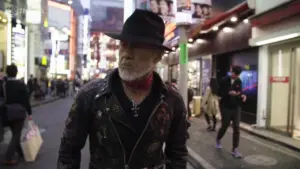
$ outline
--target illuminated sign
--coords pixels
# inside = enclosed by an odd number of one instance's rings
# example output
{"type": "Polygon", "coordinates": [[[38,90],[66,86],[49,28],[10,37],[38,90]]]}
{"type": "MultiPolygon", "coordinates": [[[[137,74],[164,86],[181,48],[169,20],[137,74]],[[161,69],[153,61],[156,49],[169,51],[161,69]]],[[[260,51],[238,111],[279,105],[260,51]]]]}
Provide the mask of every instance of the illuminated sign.
{"type": "Polygon", "coordinates": [[[175,37],[175,33],[173,32],[170,33],[170,34],[165,37],[165,41],[168,41],[174,37],[175,37]]]}
{"type": "Polygon", "coordinates": [[[168,35],[176,29],[176,23],[169,23],[165,25],[165,36],[167,36],[168,35]]]}
{"type": "Polygon", "coordinates": [[[41,60],[41,65],[46,66],[47,64],[47,57],[45,56],[43,56],[41,60]]]}

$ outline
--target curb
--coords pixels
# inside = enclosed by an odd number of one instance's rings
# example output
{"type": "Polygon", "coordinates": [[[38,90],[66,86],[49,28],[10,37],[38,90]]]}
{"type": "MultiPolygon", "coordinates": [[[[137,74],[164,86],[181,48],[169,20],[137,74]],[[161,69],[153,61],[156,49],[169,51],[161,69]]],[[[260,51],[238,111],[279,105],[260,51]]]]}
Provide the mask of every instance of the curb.
{"type": "MultiPolygon", "coordinates": [[[[245,127],[242,125],[240,125],[240,129],[245,132],[249,134],[271,142],[275,143],[292,150],[300,153],[300,147],[297,147],[292,145],[276,139],[277,138],[274,138],[267,136],[257,133],[254,131],[250,130],[246,127],[245,127]]],[[[218,120],[219,123],[220,121],[220,119],[216,119],[218,120]]]]}
{"type": "Polygon", "coordinates": [[[248,129],[244,127],[240,126],[240,129],[245,132],[247,132],[247,133],[258,137],[272,142],[280,145],[292,150],[300,153],[300,147],[297,147],[284,142],[271,137],[262,135],[248,129]]]}
{"type": "Polygon", "coordinates": [[[193,166],[198,169],[202,168],[205,169],[217,169],[214,167],[205,160],[194,151],[190,148],[187,145],[188,153],[189,151],[188,158],[188,162],[192,164],[192,166],[193,166]]]}
{"type": "Polygon", "coordinates": [[[45,104],[51,103],[62,98],[59,97],[58,97],[44,101],[42,101],[42,102],[31,105],[32,107],[33,108],[38,107],[45,104]]]}

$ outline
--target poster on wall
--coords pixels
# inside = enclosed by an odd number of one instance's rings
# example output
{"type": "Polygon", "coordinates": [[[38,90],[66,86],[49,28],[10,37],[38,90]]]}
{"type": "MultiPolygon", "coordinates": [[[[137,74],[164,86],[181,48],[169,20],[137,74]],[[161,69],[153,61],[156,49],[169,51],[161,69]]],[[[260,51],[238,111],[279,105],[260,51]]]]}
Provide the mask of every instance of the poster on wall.
{"type": "Polygon", "coordinates": [[[143,9],[147,9],[161,16],[165,22],[172,22],[174,19],[176,10],[174,5],[174,1],[172,0],[139,0],[138,3],[138,8],[143,9]]]}
{"type": "Polygon", "coordinates": [[[191,0],[177,0],[177,4],[176,2],[177,6],[177,12],[185,12],[190,13],[191,11],[191,0]]]}
{"type": "Polygon", "coordinates": [[[205,93],[206,88],[209,86],[211,75],[211,70],[212,66],[211,63],[211,59],[202,59],[202,95],[206,94],[205,93]]]}
{"type": "Polygon", "coordinates": [[[97,0],[91,0],[91,13],[92,21],[91,29],[92,31],[103,32],[110,32],[114,33],[119,32],[122,30],[123,24],[123,17],[124,13],[123,4],[124,4],[123,0],[118,0],[114,1],[104,0],[101,1],[97,0]]]}
{"type": "Polygon", "coordinates": [[[192,12],[193,23],[200,23],[212,17],[212,0],[192,0],[192,8],[191,12],[192,12]]]}

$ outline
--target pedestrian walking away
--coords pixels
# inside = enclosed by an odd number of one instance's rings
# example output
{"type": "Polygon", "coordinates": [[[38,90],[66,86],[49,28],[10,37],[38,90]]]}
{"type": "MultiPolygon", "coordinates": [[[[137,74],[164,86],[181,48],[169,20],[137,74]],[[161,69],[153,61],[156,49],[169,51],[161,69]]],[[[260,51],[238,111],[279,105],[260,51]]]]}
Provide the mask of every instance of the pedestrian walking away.
{"type": "Polygon", "coordinates": [[[119,67],[111,72],[103,79],[94,80],[84,85],[79,92],[71,109],[67,118],[59,152],[58,163],[58,169],[79,169],[81,162],[81,150],[85,144],[87,136],[89,136],[90,156],[89,169],[95,169],[101,168],[120,169],[185,169],[187,166],[187,156],[188,154],[186,145],[187,135],[187,114],[186,107],[182,98],[177,91],[165,85],[158,73],[154,72],[157,63],[161,60],[165,50],[172,51],[163,45],[165,25],[161,17],[149,11],[136,9],[124,24],[121,34],[107,34],[108,36],[121,41],[119,55],[119,67]]]}
{"type": "Polygon", "coordinates": [[[232,155],[237,158],[241,158],[242,156],[238,151],[237,149],[239,145],[240,129],[239,127],[240,123],[241,104],[246,101],[246,96],[242,94],[242,82],[239,77],[242,71],[242,68],[238,66],[233,66],[231,69],[231,75],[222,79],[219,86],[219,96],[221,99],[220,104],[222,120],[222,124],[220,129],[219,130],[216,141],[216,148],[220,149],[221,148],[221,139],[222,139],[230,124],[232,121],[233,132],[233,136],[232,155]]]}
{"type": "Polygon", "coordinates": [[[216,127],[217,119],[216,117],[219,112],[220,112],[219,105],[219,99],[217,95],[218,86],[215,78],[211,78],[210,80],[210,84],[206,89],[205,94],[203,100],[203,109],[205,114],[204,114],[206,121],[208,125],[207,130],[210,131],[215,131],[216,127]],[[211,126],[211,119],[212,118],[213,123],[211,126]]]}

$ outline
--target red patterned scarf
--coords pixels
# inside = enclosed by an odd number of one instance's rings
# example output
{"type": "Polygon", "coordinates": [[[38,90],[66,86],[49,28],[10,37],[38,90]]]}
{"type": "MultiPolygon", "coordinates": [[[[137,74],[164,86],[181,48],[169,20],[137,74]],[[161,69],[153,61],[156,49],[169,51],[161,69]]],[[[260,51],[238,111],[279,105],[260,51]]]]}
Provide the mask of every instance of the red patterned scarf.
{"type": "Polygon", "coordinates": [[[149,73],[148,75],[141,79],[136,80],[132,81],[124,81],[125,85],[133,89],[142,90],[147,90],[151,87],[153,80],[153,73],[149,73]]]}

